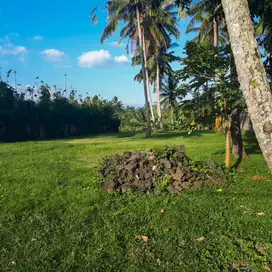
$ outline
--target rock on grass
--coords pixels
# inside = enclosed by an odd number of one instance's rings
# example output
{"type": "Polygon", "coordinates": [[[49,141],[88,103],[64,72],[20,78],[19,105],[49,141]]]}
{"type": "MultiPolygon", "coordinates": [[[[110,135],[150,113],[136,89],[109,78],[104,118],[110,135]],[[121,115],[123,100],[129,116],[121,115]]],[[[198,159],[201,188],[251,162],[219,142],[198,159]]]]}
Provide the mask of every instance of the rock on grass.
{"type": "Polygon", "coordinates": [[[120,193],[125,193],[129,191],[139,191],[153,193],[160,191],[165,191],[173,195],[178,194],[190,189],[199,189],[205,187],[212,187],[226,183],[227,179],[224,175],[223,167],[213,162],[195,162],[186,156],[184,146],[176,146],[178,147],[156,149],[145,151],[139,151],[135,152],[127,151],[122,154],[116,154],[104,161],[103,168],[99,170],[99,174],[102,180],[104,191],[110,191],[115,190],[120,193]]]}

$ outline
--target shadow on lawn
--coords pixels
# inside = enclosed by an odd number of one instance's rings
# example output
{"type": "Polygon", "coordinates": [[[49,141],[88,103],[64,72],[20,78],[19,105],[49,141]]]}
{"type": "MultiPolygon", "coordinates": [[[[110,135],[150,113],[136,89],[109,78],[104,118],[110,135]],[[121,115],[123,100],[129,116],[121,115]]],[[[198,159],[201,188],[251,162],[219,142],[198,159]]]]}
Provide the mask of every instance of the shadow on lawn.
{"type": "Polygon", "coordinates": [[[202,134],[207,134],[208,132],[195,131],[190,134],[189,133],[185,131],[181,132],[175,132],[170,131],[172,132],[161,132],[156,134],[152,134],[151,138],[158,139],[167,139],[180,137],[181,138],[188,138],[201,137],[204,135],[202,134]]]}
{"type": "Polygon", "coordinates": [[[254,135],[247,133],[244,135],[243,136],[243,141],[246,151],[249,155],[252,154],[262,154],[262,153],[257,140],[255,136],[256,135],[254,135]]]}
{"type": "MultiPolygon", "coordinates": [[[[209,134],[213,132],[209,131],[194,131],[190,134],[186,131],[167,131],[163,132],[154,133],[149,137],[146,139],[163,139],[161,140],[175,138],[179,137],[184,138],[190,138],[201,137],[205,135],[203,134],[209,134]]],[[[125,138],[132,137],[136,136],[136,138],[145,138],[145,132],[121,132],[117,134],[116,133],[116,138],[125,138]]]]}

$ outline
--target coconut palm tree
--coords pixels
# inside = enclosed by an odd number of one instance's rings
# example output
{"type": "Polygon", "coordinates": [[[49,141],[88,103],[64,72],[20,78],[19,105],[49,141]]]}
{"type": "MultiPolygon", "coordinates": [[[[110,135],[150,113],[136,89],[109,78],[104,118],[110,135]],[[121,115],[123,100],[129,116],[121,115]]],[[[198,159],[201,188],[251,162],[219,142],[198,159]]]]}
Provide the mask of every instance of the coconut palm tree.
{"type": "Polygon", "coordinates": [[[121,38],[127,38],[135,40],[137,39],[139,50],[142,69],[144,88],[144,92],[146,108],[147,129],[146,134],[148,137],[151,133],[150,120],[150,116],[148,96],[148,92],[146,76],[146,67],[145,63],[144,58],[142,23],[144,16],[147,12],[148,5],[149,1],[145,0],[125,1],[127,0],[111,0],[106,3],[106,9],[108,13],[108,23],[103,32],[101,38],[102,43],[106,40],[118,30],[118,26],[120,21],[124,21],[125,25],[120,33],[121,38]]]}
{"type": "MultiPolygon", "coordinates": [[[[149,80],[148,69],[148,53],[151,42],[154,42],[159,45],[165,44],[166,45],[171,42],[170,35],[179,36],[179,33],[177,25],[177,13],[170,10],[174,7],[173,1],[159,0],[137,0],[133,1],[119,0],[112,0],[107,2],[108,19],[108,23],[102,35],[101,40],[103,42],[114,33],[116,32],[120,21],[125,22],[125,25],[120,32],[120,43],[123,39],[128,38],[132,48],[136,45],[137,50],[133,50],[139,57],[142,68],[142,75],[144,86],[147,118],[147,122],[150,122],[149,109],[153,110],[149,104],[150,98],[148,98],[150,92],[148,89],[149,80]]],[[[150,124],[147,125],[148,129],[147,134],[150,134],[150,124]]]]}
{"type": "Polygon", "coordinates": [[[167,2],[163,3],[161,8],[149,18],[149,22],[150,28],[150,45],[149,66],[152,74],[151,75],[152,81],[156,87],[156,96],[158,120],[159,129],[163,130],[163,125],[161,113],[160,97],[161,85],[161,80],[165,74],[169,75],[173,72],[170,63],[179,59],[173,55],[174,52],[167,52],[173,46],[172,42],[171,37],[178,38],[180,37],[180,32],[177,23],[177,12],[173,9],[174,5],[173,2],[165,1],[167,2]]]}
{"type": "Polygon", "coordinates": [[[168,109],[170,113],[170,119],[172,126],[174,123],[174,115],[175,109],[178,105],[178,101],[182,100],[185,96],[187,93],[187,89],[185,85],[179,85],[179,81],[175,76],[174,74],[173,74],[169,76],[162,82],[161,89],[162,90],[161,95],[162,98],[161,103],[165,109],[168,109]]]}
{"type": "Polygon", "coordinates": [[[170,77],[173,75],[174,71],[172,70],[171,63],[175,61],[179,61],[180,59],[181,58],[175,56],[173,51],[169,52],[168,53],[167,49],[163,46],[159,48],[156,48],[155,54],[152,55],[150,59],[151,78],[154,83],[155,83],[156,89],[157,106],[158,122],[160,129],[163,129],[163,125],[161,113],[161,104],[160,106],[161,98],[161,90],[162,78],[166,76],[170,77]]]}
{"type": "MultiPolygon", "coordinates": [[[[150,49],[150,55],[148,56],[149,58],[147,62],[147,67],[150,81],[148,83],[153,84],[155,92],[156,92],[156,103],[158,119],[158,125],[161,130],[163,130],[163,125],[161,113],[161,90],[162,78],[166,76],[171,76],[174,72],[171,66],[171,63],[175,61],[179,61],[180,59],[181,58],[175,56],[173,51],[169,52],[166,51],[165,47],[164,48],[163,45],[158,53],[154,52],[154,54],[150,49]]],[[[139,81],[140,82],[143,80],[141,71],[135,76],[135,80],[139,81]]],[[[138,59],[137,58],[133,58],[133,63],[139,63],[139,56],[138,59]]]]}
{"type": "Polygon", "coordinates": [[[12,69],[11,69],[6,73],[7,77],[6,82],[8,85],[10,75],[12,71],[12,69]]]}
{"type": "Polygon", "coordinates": [[[196,32],[198,33],[194,40],[194,41],[199,42],[209,39],[216,48],[219,44],[223,45],[227,43],[228,39],[228,35],[226,29],[226,25],[225,23],[223,9],[221,4],[221,0],[197,0],[192,2],[193,4],[188,11],[186,11],[187,15],[191,17],[191,19],[186,29],[186,33],[196,32]]]}
{"type": "MultiPolygon", "coordinates": [[[[163,129],[163,125],[161,117],[160,96],[160,87],[161,79],[165,74],[169,74],[172,69],[169,63],[172,61],[179,59],[174,57],[173,53],[172,51],[169,55],[168,50],[173,44],[171,44],[172,40],[171,37],[179,38],[180,34],[179,28],[177,22],[177,16],[178,14],[174,8],[175,6],[173,1],[163,1],[160,8],[156,9],[154,12],[146,14],[143,23],[143,28],[145,36],[144,48],[146,54],[144,54],[145,58],[146,67],[148,81],[147,83],[149,87],[150,82],[156,84],[156,93],[158,120],[159,129],[163,129]]],[[[133,64],[139,64],[139,58],[133,58],[133,64]]],[[[138,74],[135,78],[140,81],[144,78],[138,74]]],[[[152,106],[150,110],[153,110],[152,106]]]]}

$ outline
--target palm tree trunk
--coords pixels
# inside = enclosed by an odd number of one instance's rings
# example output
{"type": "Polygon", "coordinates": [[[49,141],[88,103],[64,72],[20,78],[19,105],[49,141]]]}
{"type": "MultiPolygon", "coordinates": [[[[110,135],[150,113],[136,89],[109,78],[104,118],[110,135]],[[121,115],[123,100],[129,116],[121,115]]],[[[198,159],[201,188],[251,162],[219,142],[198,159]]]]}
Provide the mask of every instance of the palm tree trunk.
{"type": "Polygon", "coordinates": [[[163,130],[163,125],[161,113],[160,95],[160,76],[159,63],[157,62],[156,79],[156,90],[157,106],[158,122],[158,124],[161,130],[163,130]]]}
{"type": "Polygon", "coordinates": [[[232,148],[232,152],[234,156],[235,157],[240,159],[248,157],[247,156],[247,154],[244,148],[243,143],[241,130],[240,117],[240,110],[238,109],[234,109],[231,114],[231,128],[232,148]]]}
{"type": "Polygon", "coordinates": [[[232,50],[235,60],[240,85],[243,92],[248,109],[259,144],[265,159],[270,169],[272,170],[272,93],[267,78],[266,72],[260,56],[258,45],[254,35],[254,30],[250,16],[249,8],[247,0],[238,0],[232,1],[226,0],[222,0],[222,3],[225,14],[232,50]]]}
{"type": "Polygon", "coordinates": [[[218,46],[218,25],[215,17],[213,20],[213,46],[217,48],[218,46]]]}
{"type": "Polygon", "coordinates": [[[150,86],[149,77],[147,66],[147,60],[146,49],[145,38],[144,33],[142,34],[143,40],[143,48],[144,62],[146,69],[145,68],[146,74],[146,83],[148,91],[148,96],[150,111],[151,115],[151,119],[153,123],[153,128],[156,129],[156,122],[154,114],[153,105],[152,99],[150,86]]]}
{"type": "Polygon", "coordinates": [[[144,62],[143,46],[142,35],[141,27],[140,22],[140,16],[138,6],[136,6],[137,23],[138,27],[138,34],[140,50],[140,55],[142,70],[143,75],[144,91],[145,100],[146,110],[147,128],[146,135],[147,137],[151,135],[150,116],[149,105],[148,98],[148,94],[146,78],[146,68],[144,62]]]}
{"type": "Polygon", "coordinates": [[[174,123],[174,110],[172,105],[169,107],[171,107],[170,110],[170,116],[172,128],[171,128],[173,131],[174,123]]]}
{"type": "MultiPolygon", "coordinates": [[[[226,145],[225,162],[225,166],[228,168],[232,167],[231,166],[231,133],[230,126],[231,125],[227,124],[226,127],[226,145]]],[[[227,121],[228,124],[230,122],[227,121]]]]}
{"type": "MultiPolygon", "coordinates": [[[[231,115],[231,121],[232,119],[231,127],[232,147],[232,152],[235,158],[238,158],[237,165],[238,167],[238,165],[243,158],[247,158],[248,157],[245,149],[243,145],[243,142],[241,128],[241,110],[238,108],[236,108],[232,110],[231,115]]],[[[239,84],[237,81],[237,73],[233,57],[231,54],[230,65],[230,83],[238,89],[239,88],[239,84]]]]}

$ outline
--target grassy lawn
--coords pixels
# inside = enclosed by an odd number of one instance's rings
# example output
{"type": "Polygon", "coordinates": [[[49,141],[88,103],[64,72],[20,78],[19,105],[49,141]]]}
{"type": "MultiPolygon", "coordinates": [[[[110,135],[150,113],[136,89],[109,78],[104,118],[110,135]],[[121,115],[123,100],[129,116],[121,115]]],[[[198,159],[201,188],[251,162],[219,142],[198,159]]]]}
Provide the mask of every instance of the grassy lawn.
{"type": "Polygon", "coordinates": [[[160,146],[186,144],[187,155],[195,159],[212,159],[224,162],[224,136],[211,133],[194,133],[190,135],[186,133],[174,132],[156,135],[150,139],[144,139],[143,134],[123,134],[66,140],[7,144],[0,144],[0,271],[162,271],[244,271],[269,271],[272,267],[272,179],[256,143],[246,138],[249,158],[240,165],[245,171],[234,177],[236,181],[219,191],[215,189],[204,189],[173,197],[166,195],[153,196],[134,194],[119,196],[103,193],[98,184],[97,169],[105,156],[127,150],[151,148],[160,146]],[[148,244],[135,238],[138,234],[148,236],[148,244]],[[252,176],[266,176],[262,181],[252,180],[252,176]]]}

